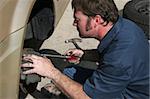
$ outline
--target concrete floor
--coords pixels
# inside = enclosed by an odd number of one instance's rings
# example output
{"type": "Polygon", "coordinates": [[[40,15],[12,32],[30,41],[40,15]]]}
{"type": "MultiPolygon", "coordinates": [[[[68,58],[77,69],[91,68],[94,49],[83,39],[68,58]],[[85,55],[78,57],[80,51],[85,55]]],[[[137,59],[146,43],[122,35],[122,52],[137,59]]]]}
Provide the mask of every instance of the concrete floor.
{"type": "MultiPolygon", "coordinates": [[[[70,43],[66,44],[64,41],[71,38],[79,38],[78,33],[78,31],[77,33],[75,26],[74,28],[72,24],[73,22],[73,14],[71,6],[71,4],[69,3],[64,13],[64,14],[58,24],[53,34],[50,38],[45,41],[41,48],[42,49],[53,49],[57,51],[58,52],[63,54],[67,49],[74,48],[74,45],[70,43]]],[[[84,49],[89,49],[96,48],[99,42],[97,40],[93,39],[83,39],[81,43],[77,43],[84,49]]],[[[124,6],[127,1],[130,1],[128,0],[114,0],[119,10],[123,9],[124,6]]],[[[43,78],[41,82],[38,85],[37,89],[39,89],[49,82],[49,79],[45,78],[43,78]]],[[[28,99],[35,99],[31,96],[29,95],[25,98],[28,99]]],[[[70,1],[71,3],[71,0],[70,1]]]]}

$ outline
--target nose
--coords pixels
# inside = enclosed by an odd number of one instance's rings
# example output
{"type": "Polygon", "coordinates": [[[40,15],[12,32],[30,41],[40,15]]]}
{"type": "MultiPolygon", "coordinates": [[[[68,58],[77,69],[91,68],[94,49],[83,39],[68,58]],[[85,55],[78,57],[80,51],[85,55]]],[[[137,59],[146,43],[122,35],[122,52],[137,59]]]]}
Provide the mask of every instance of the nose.
{"type": "Polygon", "coordinates": [[[77,26],[77,22],[75,20],[73,23],[73,26],[77,26]]]}

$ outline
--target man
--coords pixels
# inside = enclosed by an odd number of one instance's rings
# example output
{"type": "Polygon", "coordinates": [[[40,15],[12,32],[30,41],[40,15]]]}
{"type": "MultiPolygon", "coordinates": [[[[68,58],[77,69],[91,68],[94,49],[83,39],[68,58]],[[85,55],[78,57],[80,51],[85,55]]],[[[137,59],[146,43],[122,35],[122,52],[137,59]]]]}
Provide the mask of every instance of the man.
{"type": "MultiPolygon", "coordinates": [[[[99,39],[100,43],[97,49],[99,53],[100,58],[99,62],[99,66],[96,70],[92,71],[88,71],[84,70],[80,67],[74,66],[69,67],[64,70],[64,74],[57,69],[55,67],[49,59],[32,55],[28,55],[23,58],[32,62],[32,64],[30,63],[23,64],[23,67],[30,67],[34,68],[24,72],[25,74],[36,73],[43,76],[47,77],[53,80],[57,87],[70,98],[77,99],[90,99],[88,98],[97,99],[148,99],[149,95],[149,54],[148,56],[149,50],[149,46],[148,41],[144,35],[143,31],[136,25],[132,22],[126,19],[124,19],[118,15],[118,11],[115,4],[114,4],[113,0],[72,0],[72,6],[74,10],[74,24],[77,28],[81,37],[86,38],[94,38],[99,39]]],[[[70,50],[66,53],[67,55],[82,56],[84,52],[77,50],[70,50]]]]}

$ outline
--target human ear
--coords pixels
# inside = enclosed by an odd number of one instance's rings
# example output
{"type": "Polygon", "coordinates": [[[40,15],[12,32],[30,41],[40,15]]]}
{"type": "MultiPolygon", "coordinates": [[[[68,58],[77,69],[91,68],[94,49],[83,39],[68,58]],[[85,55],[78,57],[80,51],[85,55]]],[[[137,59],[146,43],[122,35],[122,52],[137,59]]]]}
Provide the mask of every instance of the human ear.
{"type": "Polygon", "coordinates": [[[94,17],[95,21],[96,24],[100,24],[104,23],[104,21],[100,15],[97,15],[94,17]]]}

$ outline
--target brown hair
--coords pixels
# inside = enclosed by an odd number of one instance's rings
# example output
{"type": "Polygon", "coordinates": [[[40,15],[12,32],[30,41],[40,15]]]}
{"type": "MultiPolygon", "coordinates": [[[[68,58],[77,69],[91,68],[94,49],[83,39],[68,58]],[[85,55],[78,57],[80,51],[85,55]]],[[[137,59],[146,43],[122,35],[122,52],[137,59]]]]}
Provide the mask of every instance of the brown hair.
{"type": "Polygon", "coordinates": [[[118,15],[118,10],[113,0],[72,0],[72,7],[75,11],[77,10],[82,11],[82,13],[88,16],[93,16],[100,15],[103,19],[104,21],[108,23],[109,22],[115,23],[117,21],[118,15]]]}

